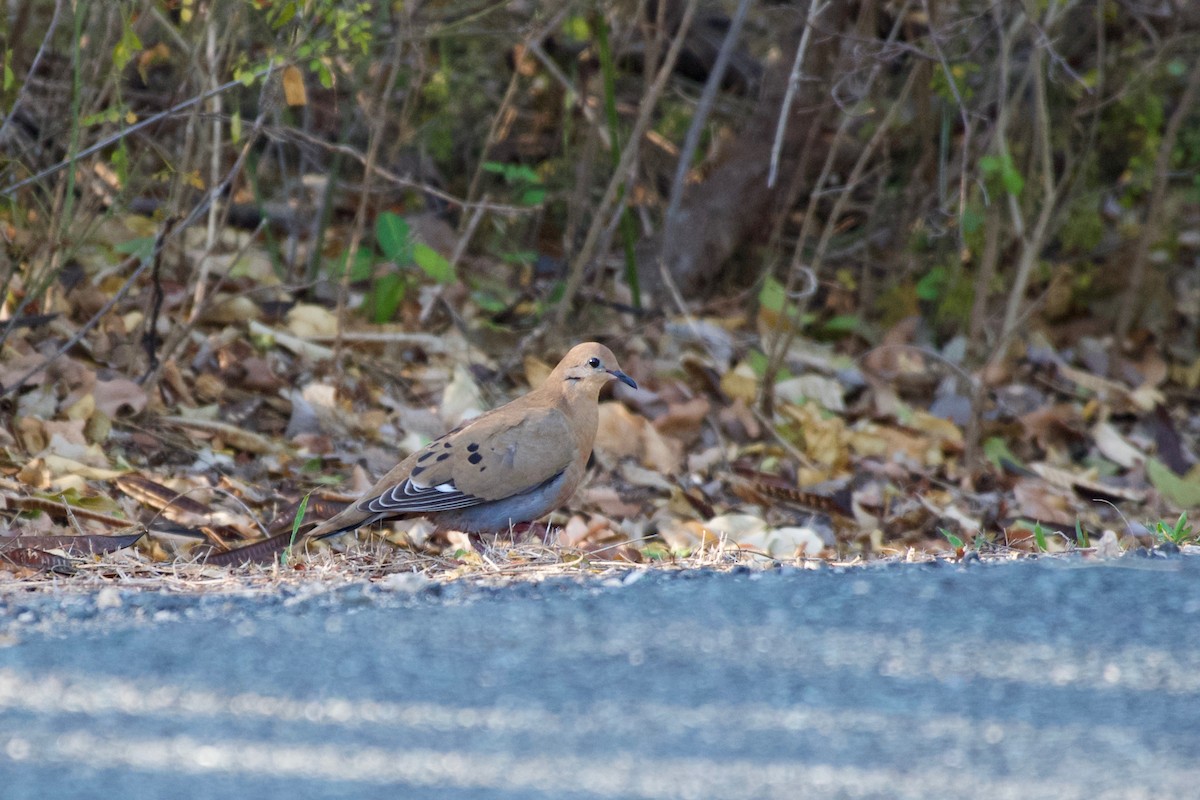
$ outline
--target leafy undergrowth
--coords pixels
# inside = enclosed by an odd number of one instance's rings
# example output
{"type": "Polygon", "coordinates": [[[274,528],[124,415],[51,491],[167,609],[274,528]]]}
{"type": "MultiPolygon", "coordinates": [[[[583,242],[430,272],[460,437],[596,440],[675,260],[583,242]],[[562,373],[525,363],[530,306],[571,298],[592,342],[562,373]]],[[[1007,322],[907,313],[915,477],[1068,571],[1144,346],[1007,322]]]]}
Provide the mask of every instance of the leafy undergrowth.
{"type": "MultiPolygon", "coordinates": [[[[824,342],[798,336],[786,351],[778,383],[765,380],[766,353],[796,314],[766,292],[696,309],[689,317],[655,320],[603,306],[584,306],[575,335],[554,340],[503,327],[463,285],[428,280],[405,295],[397,324],[373,324],[356,311],[369,305],[370,284],[355,284],[341,318],[329,304],[291,300],[268,266],[262,241],[231,233],[229,291],[212,295],[195,321],[185,319],[191,300],[180,284],[160,285],[145,277],[101,324],[88,328],[92,313],[124,287],[99,259],[62,298],[53,316],[14,330],[5,342],[0,385],[16,388],[0,438],[4,459],[1,489],[11,528],[0,545],[12,579],[43,572],[128,580],[130,575],[226,574],[216,567],[178,567],[175,562],[246,543],[290,526],[305,496],[309,519],[333,514],[405,455],[464,420],[539,385],[567,344],[594,337],[608,342],[641,388],[616,387],[601,405],[593,469],[566,509],[552,517],[556,548],[530,556],[524,545],[476,554],[463,536],[436,536],[425,521],[403,522],[382,532],[398,565],[414,558],[440,572],[522,570],[530,563],[563,569],[611,562],[678,565],[806,558],[844,564],[884,558],[1082,552],[1110,555],[1166,541],[1185,546],[1196,539],[1182,511],[1200,504],[1200,483],[1191,464],[1198,432],[1171,374],[1172,367],[1151,347],[1123,366],[1124,381],[1101,377],[1101,342],[1079,337],[1066,349],[1033,332],[1025,349],[968,380],[957,339],[938,350],[915,345],[916,327],[907,320],[878,337],[855,336],[824,342]],[[80,537],[84,554],[115,549],[94,537],[139,534],[134,560],[118,554],[82,565],[60,537],[80,537]],[[967,466],[967,434],[973,408],[978,410],[979,459],[967,466]],[[147,327],[168,332],[162,339],[137,333],[147,327]],[[970,381],[987,382],[974,401],[970,381]],[[146,299],[161,299],[147,320],[146,299]]],[[[338,556],[323,569],[360,570],[352,557],[338,556]]],[[[208,256],[184,248],[170,255],[186,264],[208,256]]]]}
{"type": "MultiPolygon", "coordinates": [[[[60,25],[59,3],[24,3],[5,60],[0,272],[0,452],[0,571],[19,584],[245,579],[256,571],[179,565],[287,529],[303,504],[310,519],[330,516],[408,453],[451,428],[538,385],[568,345],[593,338],[608,344],[641,388],[615,387],[601,407],[594,468],[569,504],[552,518],[556,545],[476,550],[417,521],[384,529],[372,568],[438,573],[609,568],[608,564],[681,566],[993,558],[1078,552],[1094,557],[1198,540],[1185,513],[1200,508],[1200,226],[1194,14],[1146,16],[1115,3],[1099,16],[1056,3],[1039,10],[949,4],[934,23],[915,4],[760,4],[741,49],[732,23],[722,49],[742,76],[715,104],[693,74],[642,73],[650,54],[712,52],[707,21],[697,41],[612,4],[567,6],[544,21],[539,4],[493,4],[466,20],[454,5],[232,3],[225,14],[132,13],[121,4],[76,3],[60,25]],[[790,176],[764,191],[760,173],[790,176]]],[[[263,575],[360,574],[359,555],[316,551],[263,575]]],[[[726,83],[713,63],[707,87],[726,83]]]]}

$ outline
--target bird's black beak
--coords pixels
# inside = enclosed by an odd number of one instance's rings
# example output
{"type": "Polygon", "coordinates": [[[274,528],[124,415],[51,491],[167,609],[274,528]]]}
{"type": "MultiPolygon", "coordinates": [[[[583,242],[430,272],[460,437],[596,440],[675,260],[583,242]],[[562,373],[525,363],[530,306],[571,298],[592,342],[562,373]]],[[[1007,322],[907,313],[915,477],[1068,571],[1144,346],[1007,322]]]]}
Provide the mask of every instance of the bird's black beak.
{"type": "Polygon", "coordinates": [[[607,372],[615,378],[636,390],[638,387],[635,381],[625,373],[619,370],[607,370],[607,372]]]}

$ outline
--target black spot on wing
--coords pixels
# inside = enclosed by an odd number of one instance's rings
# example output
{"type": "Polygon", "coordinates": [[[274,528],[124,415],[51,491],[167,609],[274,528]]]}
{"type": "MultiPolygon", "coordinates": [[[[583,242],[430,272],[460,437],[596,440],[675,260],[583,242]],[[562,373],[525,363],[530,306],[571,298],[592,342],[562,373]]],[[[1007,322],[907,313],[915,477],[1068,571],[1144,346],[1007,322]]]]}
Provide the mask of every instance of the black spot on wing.
{"type": "Polygon", "coordinates": [[[470,443],[467,448],[468,452],[474,453],[479,450],[479,443],[470,443]]]}
{"type": "Polygon", "coordinates": [[[468,456],[468,461],[472,464],[478,464],[482,460],[482,456],[477,452],[473,452],[468,456]]]}
{"type": "Polygon", "coordinates": [[[436,461],[441,462],[446,460],[451,457],[451,453],[443,453],[437,457],[436,461]]]}

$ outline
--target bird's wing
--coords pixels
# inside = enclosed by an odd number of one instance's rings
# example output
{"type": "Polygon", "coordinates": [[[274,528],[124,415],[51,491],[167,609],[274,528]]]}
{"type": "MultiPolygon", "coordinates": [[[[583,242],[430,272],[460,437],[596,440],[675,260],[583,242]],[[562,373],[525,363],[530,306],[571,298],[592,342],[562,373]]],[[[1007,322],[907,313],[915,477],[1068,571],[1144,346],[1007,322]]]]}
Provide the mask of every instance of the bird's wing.
{"type": "Polygon", "coordinates": [[[372,514],[426,513],[465,508],[527,493],[564,471],[578,455],[578,447],[566,416],[556,407],[513,409],[513,413],[485,415],[433,442],[405,461],[409,466],[406,476],[357,504],[358,510],[372,514]]]}

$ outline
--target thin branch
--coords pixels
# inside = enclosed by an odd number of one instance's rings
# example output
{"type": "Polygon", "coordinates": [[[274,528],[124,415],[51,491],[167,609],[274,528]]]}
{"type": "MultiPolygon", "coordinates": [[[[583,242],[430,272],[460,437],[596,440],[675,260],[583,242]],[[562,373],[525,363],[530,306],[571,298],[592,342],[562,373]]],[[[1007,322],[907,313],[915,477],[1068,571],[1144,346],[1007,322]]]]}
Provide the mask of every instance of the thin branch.
{"type": "MultiPolygon", "coordinates": [[[[204,102],[216,95],[244,85],[241,80],[232,80],[214,88],[181,102],[170,108],[145,118],[78,152],[72,157],[61,161],[37,173],[0,190],[0,196],[9,196],[24,186],[34,183],[71,166],[77,161],[100,151],[151,125],[204,102]]],[[[276,65],[271,64],[253,73],[253,77],[258,78],[266,76],[271,73],[276,65]]]]}
{"type": "Polygon", "coordinates": [[[1141,233],[1138,239],[1129,273],[1129,281],[1117,319],[1115,340],[1113,344],[1114,351],[1119,351],[1136,317],[1135,312],[1142,289],[1150,247],[1157,240],[1169,181],[1171,160],[1184,122],[1190,114],[1200,92],[1200,59],[1193,63],[1186,85],[1164,130],[1155,162],[1151,195],[1141,233]]]}
{"type": "Polygon", "coordinates": [[[688,0],[682,19],[664,61],[647,93],[642,99],[639,112],[620,163],[615,170],[597,209],[583,245],[571,264],[563,296],[560,301],[555,318],[556,325],[561,327],[565,322],[574,298],[582,282],[584,269],[591,260],[605,226],[604,221],[609,214],[622,186],[630,180],[634,165],[640,152],[640,143],[650,122],[657,104],[682,49],[683,43],[698,5],[698,0],[688,0]]]}
{"type": "Polygon", "coordinates": [[[33,60],[27,73],[27,78],[22,84],[16,98],[0,126],[0,141],[3,141],[3,137],[10,123],[16,115],[28,92],[32,77],[35,76],[58,25],[63,5],[63,0],[56,0],[52,17],[33,60]]]}
{"type": "Polygon", "coordinates": [[[377,107],[372,110],[373,123],[364,164],[363,185],[345,258],[345,264],[338,287],[336,311],[337,335],[334,346],[334,364],[340,366],[344,343],[345,313],[353,267],[365,230],[370,195],[369,188],[389,117],[387,113],[388,104],[401,70],[402,61],[398,52],[393,54],[390,68],[379,91],[377,107]]]}
{"type": "Polygon", "coordinates": [[[801,80],[801,70],[811,37],[813,26],[823,11],[828,7],[830,0],[811,6],[809,14],[804,23],[804,28],[788,79],[788,87],[781,108],[772,146],[767,186],[773,188],[776,180],[787,123],[801,80]]]}
{"type": "MultiPolygon", "coordinates": [[[[516,95],[521,73],[519,64],[515,64],[502,101],[493,115],[489,130],[481,148],[479,158],[466,194],[466,202],[470,203],[477,196],[478,188],[489,151],[501,126],[501,121],[516,95]]],[[[535,53],[543,63],[557,71],[557,76],[561,76],[561,72],[551,59],[545,58],[541,43],[546,36],[560,27],[562,20],[571,9],[569,5],[560,10],[533,36],[521,43],[528,50],[535,53]]],[[[560,80],[569,92],[575,91],[563,76],[560,80]]],[[[587,113],[586,103],[579,103],[580,107],[587,113]]]]}
{"type": "MultiPolygon", "coordinates": [[[[966,206],[968,165],[972,128],[966,105],[959,90],[957,82],[937,34],[931,27],[929,37],[937,54],[938,62],[941,67],[960,114],[961,121],[963,128],[962,157],[959,186],[959,214],[960,219],[966,206]]],[[[929,0],[922,0],[925,15],[932,23],[933,17],[929,0]]]]}
{"type": "Polygon", "coordinates": [[[118,304],[122,301],[145,271],[151,267],[166,244],[179,235],[203,216],[216,198],[223,196],[239,173],[268,113],[265,107],[247,136],[246,142],[238,158],[220,183],[212,187],[184,218],[176,224],[169,226],[164,225],[152,251],[138,262],[136,258],[130,258],[122,266],[138,263],[133,272],[107,302],[70,337],[39,364],[29,370],[11,385],[0,387],[0,398],[18,389],[35,374],[44,369],[58,358],[76,346],[90,330],[118,304]]]}
{"type": "Polygon", "coordinates": [[[687,316],[687,310],[680,292],[667,266],[666,251],[673,246],[679,231],[679,211],[688,173],[696,151],[699,146],[702,131],[708,120],[733,52],[741,33],[751,0],[740,0],[694,112],[677,159],[676,168],[664,221],[664,228],[658,260],[658,268],[661,279],[679,310],[687,316]]]}
{"type": "Polygon", "coordinates": [[[716,59],[698,102],[678,157],[665,218],[665,242],[669,242],[677,231],[679,210],[689,168],[699,144],[703,129],[707,123],[734,49],[739,38],[751,0],[740,0],[739,4],[721,45],[716,59]]]}

